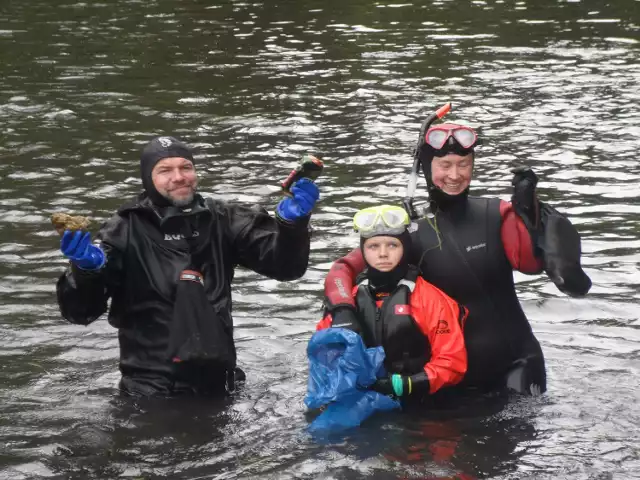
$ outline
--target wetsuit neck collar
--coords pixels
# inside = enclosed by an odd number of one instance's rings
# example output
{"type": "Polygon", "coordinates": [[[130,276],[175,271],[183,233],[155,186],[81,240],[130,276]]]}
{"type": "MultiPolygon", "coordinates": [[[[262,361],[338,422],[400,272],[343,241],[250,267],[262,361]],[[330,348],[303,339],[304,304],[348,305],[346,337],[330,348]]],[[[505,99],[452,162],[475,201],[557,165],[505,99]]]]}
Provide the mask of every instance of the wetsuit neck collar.
{"type": "Polygon", "coordinates": [[[408,269],[408,264],[404,261],[403,261],[389,272],[383,272],[369,266],[366,271],[366,277],[369,286],[374,293],[383,293],[390,294],[396,289],[400,281],[403,280],[407,273],[408,269]]]}
{"type": "Polygon", "coordinates": [[[165,226],[168,222],[178,221],[181,219],[191,218],[203,214],[212,214],[206,203],[206,199],[199,194],[196,194],[193,201],[188,205],[184,207],[179,207],[172,205],[161,207],[154,203],[147,193],[143,191],[138,197],[122,206],[118,211],[119,215],[129,211],[138,211],[145,212],[155,219],[155,220],[161,227],[165,226]]]}
{"type": "Polygon", "coordinates": [[[448,194],[436,186],[429,189],[430,206],[432,211],[442,211],[454,215],[463,213],[466,208],[469,192],[469,187],[459,194],[453,195],[448,194]]]}
{"type": "Polygon", "coordinates": [[[156,206],[153,202],[150,202],[150,206],[155,212],[159,220],[161,227],[166,225],[171,222],[176,221],[181,221],[193,217],[198,216],[204,213],[211,214],[210,210],[207,208],[205,199],[197,194],[189,205],[183,207],[179,207],[172,205],[161,207],[156,206]]]}

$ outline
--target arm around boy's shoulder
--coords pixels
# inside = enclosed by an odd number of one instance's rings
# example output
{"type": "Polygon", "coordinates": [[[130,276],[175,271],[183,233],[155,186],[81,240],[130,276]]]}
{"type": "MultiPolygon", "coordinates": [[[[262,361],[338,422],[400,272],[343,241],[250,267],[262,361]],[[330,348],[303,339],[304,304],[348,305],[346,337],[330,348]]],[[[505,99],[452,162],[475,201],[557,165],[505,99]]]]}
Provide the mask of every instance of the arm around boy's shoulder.
{"type": "Polygon", "coordinates": [[[353,292],[354,287],[357,283],[357,276],[361,274],[365,267],[364,258],[362,254],[362,250],[358,247],[353,250],[333,263],[326,277],[324,282],[325,304],[330,310],[341,306],[345,306],[355,308],[355,304],[353,292]]]}

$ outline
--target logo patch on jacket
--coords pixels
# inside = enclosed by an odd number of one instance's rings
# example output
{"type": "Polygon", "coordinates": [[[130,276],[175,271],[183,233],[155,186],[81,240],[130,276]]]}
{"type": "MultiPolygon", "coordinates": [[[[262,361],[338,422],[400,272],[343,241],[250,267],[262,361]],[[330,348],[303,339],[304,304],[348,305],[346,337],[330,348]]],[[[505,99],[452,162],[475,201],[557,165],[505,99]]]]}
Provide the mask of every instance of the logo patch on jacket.
{"type": "Polygon", "coordinates": [[[482,243],[478,244],[469,246],[466,247],[466,251],[468,252],[482,248],[486,248],[486,243],[482,243]]]}
{"type": "Polygon", "coordinates": [[[448,323],[446,320],[439,320],[436,332],[436,334],[446,334],[451,333],[448,323]]]}
{"type": "MultiPolygon", "coordinates": [[[[180,233],[172,234],[165,233],[164,236],[164,240],[167,241],[177,241],[186,239],[184,235],[180,233]]],[[[197,237],[199,236],[199,232],[198,231],[194,231],[193,233],[193,237],[197,237]]]]}
{"type": "Polygon", "coordinates": [[[394,312],[397,315],[409,315],[411,314],[411,310],[409,305],[395,305],[394,312]]]}

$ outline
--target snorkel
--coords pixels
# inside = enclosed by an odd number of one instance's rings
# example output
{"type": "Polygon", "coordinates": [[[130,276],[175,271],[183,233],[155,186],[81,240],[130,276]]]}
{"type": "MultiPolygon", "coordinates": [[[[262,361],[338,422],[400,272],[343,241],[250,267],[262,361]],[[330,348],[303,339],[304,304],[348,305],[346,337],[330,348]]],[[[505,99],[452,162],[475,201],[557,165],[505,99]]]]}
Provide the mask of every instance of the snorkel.
{"type": "Polygon", "coordinates": [[[451,109],[451,103],[449,102],[428,116],[422,124],[419,133],[419,138],[414,153],[414,160],[408,183],[405,197],[403,201],[403,206],[411,220],[416,220],[419,216],[413,204],[420,166],[420,161],[419,157],[422,146],[424,145],[426,132],[431,125],[436,119],[440,119],[446,115],[451,109]]]}

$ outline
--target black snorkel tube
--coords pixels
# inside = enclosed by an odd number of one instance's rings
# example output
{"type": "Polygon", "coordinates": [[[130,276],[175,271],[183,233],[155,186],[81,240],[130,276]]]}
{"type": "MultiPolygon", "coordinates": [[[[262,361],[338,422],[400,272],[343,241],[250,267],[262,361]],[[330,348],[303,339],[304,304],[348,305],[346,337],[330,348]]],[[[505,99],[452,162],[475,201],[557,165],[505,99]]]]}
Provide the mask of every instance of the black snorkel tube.
{"type": "Polygon", "coordinates": [[[417,183],[420,166],[420,161],[419,157],[422,146],[424,145],[426,132],[430,126],[436,119],[440,119],[451,110],[451,103],[449,102],[442,106],[436,111],[428,116],[423,123],[420,128],[418,141],[414,153],[414,161],[410,175],[405,197],[403,201],[403,206],[411,220],[416,220],[419,216],[413,204],[414,195],[417,183]]]}

